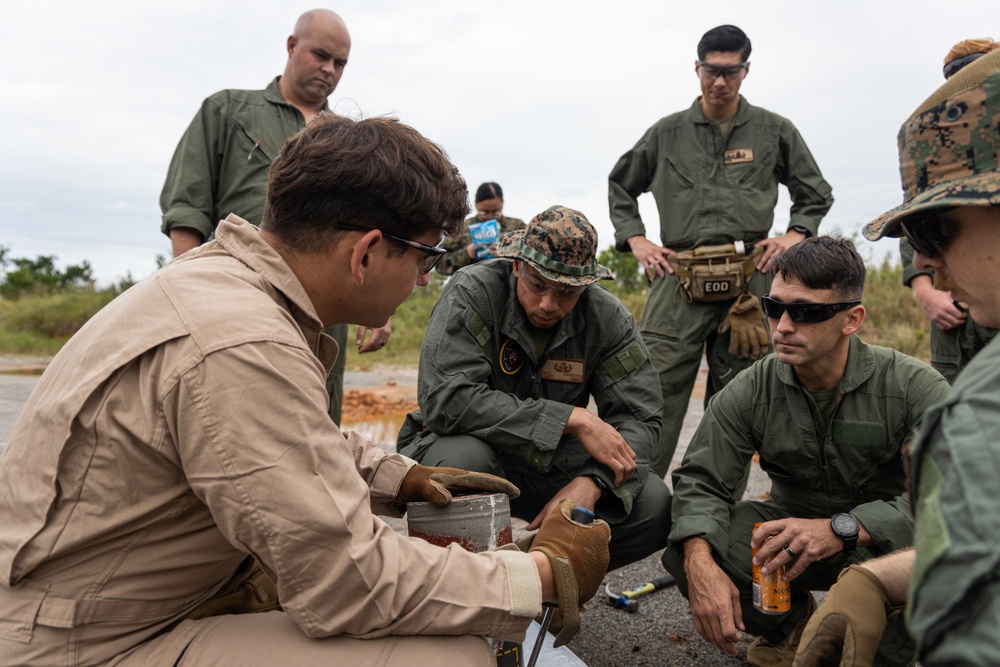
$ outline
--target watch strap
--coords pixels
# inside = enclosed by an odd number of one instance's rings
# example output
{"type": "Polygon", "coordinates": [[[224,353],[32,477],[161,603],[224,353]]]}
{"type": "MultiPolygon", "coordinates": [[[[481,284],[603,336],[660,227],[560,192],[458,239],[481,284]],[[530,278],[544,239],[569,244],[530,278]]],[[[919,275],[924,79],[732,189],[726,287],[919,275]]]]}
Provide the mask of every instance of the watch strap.
{"type": "Polygon", "coordinates": [[[609,485],[599,475],[593,474],[587,474],[586,477],[588,477],[594,481],[601,491],[602,497],[607,494],[610,490],[609,485]]]}
{"type": "Polygon", "coordinates": [[[844,545],[842,552],[847,553],[855,551],[857,547],[858,537],[860,530],[860,522],[852,515],[845,513],[839,513],[831,516],[831,528],[835,535],[842,540],[844,545]],[[853,534],[845,534],[837,530],[837,519],[842,516],[847,516],[855,523],[855,530],[853,534]]]}

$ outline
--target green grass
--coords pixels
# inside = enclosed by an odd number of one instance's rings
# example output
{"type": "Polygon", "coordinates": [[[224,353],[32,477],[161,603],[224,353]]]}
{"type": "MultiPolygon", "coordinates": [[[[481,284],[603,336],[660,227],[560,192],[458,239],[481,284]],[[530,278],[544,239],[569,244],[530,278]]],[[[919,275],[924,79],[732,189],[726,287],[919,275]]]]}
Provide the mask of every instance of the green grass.
{"type": "Polygon", "coordinates": [[[882,266],[868,269],[864,299],[867,317],[859,333],[866,342],[893,348],[927,362],[930,357],[929,324],[919,305],[913,297],[911,290],[902,286],[902,267],[885,261],[882,266]]]}
{"type": "Polygon", "coordinates": [[[433,273],[430,285],[423,287],[416,287],[408,299],[396,309],[391,319],[393,330],[387,345],[380,350],[362,355],[357,353],[355,344],[357,327],[351,325],[348,339],[347,368],[353,370],[366,370],[377,364],[409,367],[417,365],[421,345],[430,315],[444,281],[444,277],[433,273]]]}
{"type": "MultiPolygon", "coordinates": [[[[14,301],[0,300],[0,355],[50,356],[97,311],[116,296],[117,290],[110,289],[101,291],[84,290],[57,295],[27,296],[14,301]]],[[[886,261],[882,266],[869,267],[865,297],[868,316],[860,334],[868,342],[894,348],[926,361],[929,357],[928,324],[912,295],[901,283],[901,268],[886,261]]],[[[357,327],[353,327],[348,339],[348,368],[364,370],[376,365],[416,366],[420,346],[430,314],[443,282],[435,273],[429,286],[415,289],[411,297],[398,308],[392,319],[393,333],[387,346],[378,352],[358,355],[354,343],[357,327]]],[[[618,294],[638,321],[646,296],[645,291],[618,294]]]]}
{"type": "Polygon", "coordinates": [[[96,291],[86,289],[58,294],[27,296],[14,300],[0,300],[0,354],[41,356],[54,355],[67,340],[95,314],[117,295],[114,290],[96,291]]]}

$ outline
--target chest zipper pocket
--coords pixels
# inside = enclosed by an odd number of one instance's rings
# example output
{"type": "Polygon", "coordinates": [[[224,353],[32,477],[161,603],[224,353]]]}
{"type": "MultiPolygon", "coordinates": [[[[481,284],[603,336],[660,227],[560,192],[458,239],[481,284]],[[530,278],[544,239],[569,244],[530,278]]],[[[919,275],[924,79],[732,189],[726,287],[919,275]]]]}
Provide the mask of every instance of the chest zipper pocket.
{"type": "Polygon", "coordinates": [[[668,166],[670,171],[688,188],[694,188],[694,182],[682,173],[675,163],[667,156],[664,160],[668,166]]]}
{"type": "Polygon", "coordinates": [[[273,160],[267,154],[261,146],[261,139],[253,137],[248,128],[241,121],[233,119],[233,123],[241,132],[248,141],[249,150],[247,160],[252,160],[254,153],[259,153],[269,165],[273,160]]]}

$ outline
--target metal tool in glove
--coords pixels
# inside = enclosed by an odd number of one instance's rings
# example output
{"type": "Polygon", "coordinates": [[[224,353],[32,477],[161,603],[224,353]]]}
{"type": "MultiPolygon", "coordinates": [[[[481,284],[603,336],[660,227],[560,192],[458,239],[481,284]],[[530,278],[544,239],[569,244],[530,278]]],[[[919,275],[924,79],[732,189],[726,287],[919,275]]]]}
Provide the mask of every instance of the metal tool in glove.
{"type": "MultiPolygon", "coordinates": [[[[534,645],[528,662],[526,667],[535,667],[537,661],[556,608],[556,605],[546,603],[540,629],[534,645]]],[[[588,525],[592,523],[596,517],[594,513],[588,509],[577,506],[571,511],[571,519],[581,524],[588,525]]]]}

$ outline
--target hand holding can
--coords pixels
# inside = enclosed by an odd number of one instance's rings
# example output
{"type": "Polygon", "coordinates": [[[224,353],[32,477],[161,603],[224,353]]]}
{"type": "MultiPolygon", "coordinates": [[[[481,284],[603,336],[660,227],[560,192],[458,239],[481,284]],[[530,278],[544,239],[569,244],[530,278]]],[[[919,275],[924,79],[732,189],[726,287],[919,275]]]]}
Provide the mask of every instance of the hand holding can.
{"type": "MultiPolygon", "coordinates": [[[[752,563],[752,586],[753,606],[759,611],[766,614],[783,614],[789,611],[791,607],[790,598],[790,583],[782,580],[786,570],[784,565],[779,566],[766,575],[761,572],[761,566],[752,563]]],[[[759,548],[752,548],[751,558],[756,557],[759,548]]],[[[763,522],[759,522],[754,525],[754,532],[761,526],[763,522]]]]}

